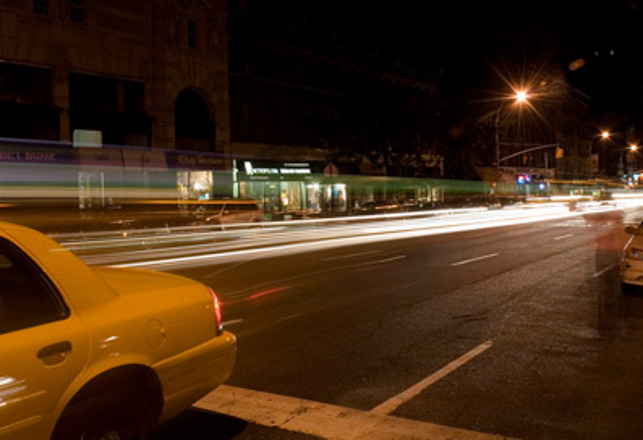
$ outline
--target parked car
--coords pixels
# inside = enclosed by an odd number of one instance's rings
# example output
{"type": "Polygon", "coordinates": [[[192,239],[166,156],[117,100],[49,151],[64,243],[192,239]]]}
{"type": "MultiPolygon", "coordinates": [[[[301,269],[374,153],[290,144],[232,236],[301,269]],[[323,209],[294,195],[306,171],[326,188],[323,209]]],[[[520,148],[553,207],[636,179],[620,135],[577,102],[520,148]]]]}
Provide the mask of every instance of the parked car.
{"type": "Polygon", "coordinates": [[[631,293],[636,290],[637,286],[643,286],[643,223],[637,227],[633,226],[628,226],[625,230],[630,236],[623,250],[620,270],[621,280],[621,284],[623,293],[631,293]]]}
{"type": "Polygon", "coordinates": [[[182,412],[197,400],[226,381],[233,369],[236,356],[236,336],[222,329],[220,304],[214,292],[203,284],[180,276],[144,270],[90,267],[42,233],[17,225],[0,222],[0,440],[55,440],[148,438],[155,426],[182,412]]]}

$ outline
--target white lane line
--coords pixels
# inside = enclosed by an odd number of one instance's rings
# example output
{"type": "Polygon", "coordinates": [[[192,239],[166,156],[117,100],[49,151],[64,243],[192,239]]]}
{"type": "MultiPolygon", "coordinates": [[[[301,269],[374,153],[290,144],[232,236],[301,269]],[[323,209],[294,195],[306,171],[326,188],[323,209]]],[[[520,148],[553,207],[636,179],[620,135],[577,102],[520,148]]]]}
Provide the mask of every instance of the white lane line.
{"type": "Polygon", "coordinates": [[[451,264],[452,267],[463,265],[482,260],[491,258],[496,257],[500,254],[498,253],[494,253],[490,254],[461,261],[454,263],[451,264]]]}
{"type": "Polygon", "coordinates": [[[484,352],[492,346],[492,341],[487,341],[447,365],[416,384],[372,409],[371,413],[386,415],[390,414],[395,411],[398,407],[407,402],[418,395],[428,387],[465,364],[484,352]]]}
{"type": "Polygon", "coordinates": [[[371,251],[342,255],[330,257],[322,258],[321,261],[331,261],[340,259],[344,259],[351,258],[359,256],[368,255],[382,252],[379,250],[374,250],[376,251],[371,251]]]}
{"type": "Polygon", "coordinates": [[[572,233],[556,237],[553,239],[557,241],[572,237],[575,234],[570,234],[572,233]]]}
{"type": "Polygon", "coordinates": [[[222,323],[222,327],[226,327],[243,322],[245,320],[241,319],[237,319],[233,320],[225,321],[222,323]]]}
{"type": "Polygon", "coordinates": [[[605,273],[609,271],[618,265],[620,263],[613,263],[609,265],[601,270],[597,272],[592,275],[593,278],[598,278],[605,274],[605,273]]]}
{"type": "Polygon", "coordinates": [[[377,260],[361,263],[354,266],[367,266],[377,264],[381,264],[390,262],[395,261],[406,258],[406,255],[399,255],[397,256],[396,256],[384,259],[377,260]]]}
{"type": "Polygon", "coordinates": [[[281,395],[223,385],[194,404],[196,408],[230,416],[268,427],[308,434],[326,439],[377,440],[445,440],[449,439],[470,440],[493,440],[508,439],[506,437],[414,420],[385,415],[281,395]]]}

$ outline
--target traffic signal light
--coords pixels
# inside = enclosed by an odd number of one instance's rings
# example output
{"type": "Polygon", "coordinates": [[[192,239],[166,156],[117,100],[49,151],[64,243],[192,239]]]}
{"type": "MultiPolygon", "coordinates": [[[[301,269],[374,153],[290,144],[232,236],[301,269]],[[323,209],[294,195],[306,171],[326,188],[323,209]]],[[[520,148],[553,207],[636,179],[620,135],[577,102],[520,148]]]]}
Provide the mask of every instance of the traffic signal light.
{"type": "Polygon", "coordinates": [[[564,155],[564,149],[559,147],[557,147],[556,150],[555,158],[557,159],[561,159],[564,155]]]}

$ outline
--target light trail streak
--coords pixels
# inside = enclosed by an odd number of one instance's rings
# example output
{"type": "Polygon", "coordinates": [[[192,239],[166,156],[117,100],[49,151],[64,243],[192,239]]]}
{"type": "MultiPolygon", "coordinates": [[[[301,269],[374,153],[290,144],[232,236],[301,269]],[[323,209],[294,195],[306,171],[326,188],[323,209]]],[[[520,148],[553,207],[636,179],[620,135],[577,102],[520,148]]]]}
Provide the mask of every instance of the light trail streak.
{"type": "MultiPolygon", "coordinates": [[[[101,255],[97,257],[89,256],[83,258],[90,264],[106,264],[172,256],[174,257],[208,253],[214,249],[218,252],[237,250],[252,247],[259,247],[298,242],[306,242],[336,238],[392,233],[415,230],[448,227],[471,224],[476,225],[502,217],[502,214],[485,212],[474,215],[470,213],[454,216],[418,219],[414,221],[381,221],[372,223],[343,226],[335,225],[334,227],[322,229],[312,228],[292,229],[270,235],[262,234],[254,235],[249,231],[235,241],[229,236],[223,236],[222,240],[195,245],[172,246],[164,248],[160,247],[126,252],[120,252],[111,256],[101,255]]],[[[521,209],[512,211],[512,216],[533,218],[533,211],[527,211],[521,209]]],[[[78,253],[83,251],[77,246],[71,249],[78,253]]],[[[182,237],[175,235],[175,240],[179,243],[182,237]]],[[[550,208],[552,212],[561,212],[557,209],[550,208]]],[[[544,213],[549,210],[542,209],[538,212],[544,213]]],[[[93,248],[90,242],[89,249],[93,248]]]]}
{"type": "MultiPolygon", "coordinates": [[[[237,249],[225,249],[219,248],[195,255],[169,255],[159,258],[159,250],[154,251],[155,255],[147,254],[149,258],[143,261],[115,264],[114,267],[144,267],[160,269],[173,269],[241,261],[248,258],[265,258],[355,245],[436,235],[541,222],[552,220],[573,218],[594,213],[616,212],[622,207],[595,205],[591,210],[570,212],[564,206],[540,208],[542,209],[489,211],[475,217],[471,214],[455,218],[425,219],[412,222],[386,222],[378,227],[370,223],[368,230],[353,226],[349,228],[331,228],[314,232],[314,230],[301,231],[298,238],[306,241],[292,243],[292,235],[283,233],[276,234],[273,240],[254,241],[250,240],[232,245],[237,249]]],[[[123,255],[119,253],[114,261],[114,256],[96,257],[91,260],[94,264],[102,264],[101,257],[106,262],[123,261],[123,255]]],[[[627,206],[642,206],[641,201],[627,206]]],[[[182,252],[179,248],[167,252],[182,252]]]]}

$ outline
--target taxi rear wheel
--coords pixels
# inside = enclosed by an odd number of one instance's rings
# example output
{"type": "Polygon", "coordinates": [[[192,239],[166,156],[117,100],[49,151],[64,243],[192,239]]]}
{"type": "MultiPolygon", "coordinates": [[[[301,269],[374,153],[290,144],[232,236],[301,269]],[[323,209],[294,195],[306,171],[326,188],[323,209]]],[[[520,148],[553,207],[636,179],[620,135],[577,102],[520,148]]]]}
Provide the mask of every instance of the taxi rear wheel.
{"type": "Polygon", "coordinates": [[[631,295],[635,293],[636,293],[636,286],[634,285],[622,282],[621,285],[621,290],[623,294],[627,295],[631,295]]]}
{"type": "Polygon", "coordinates": [[[140,393],[114,393],[109,396],[97,396],[74,405],[64,412],[53,435],[51,440],[151,440],[154,426],[154,417],[150,406],[140,393]]]}

